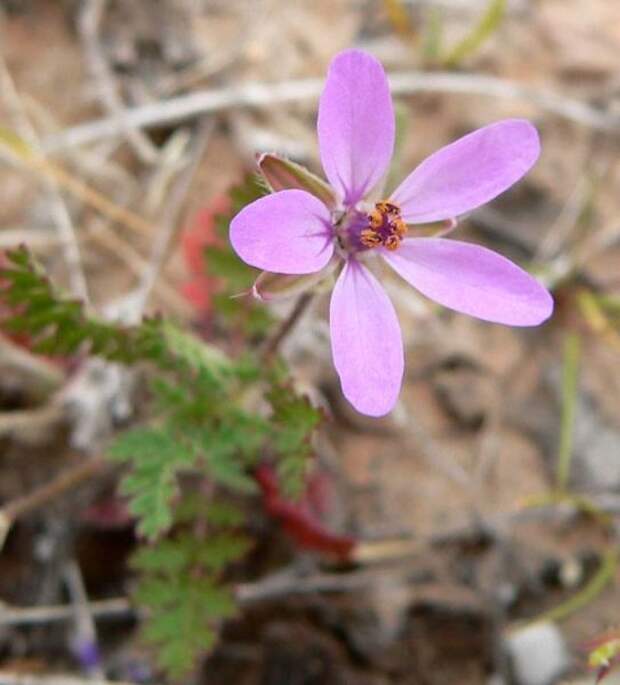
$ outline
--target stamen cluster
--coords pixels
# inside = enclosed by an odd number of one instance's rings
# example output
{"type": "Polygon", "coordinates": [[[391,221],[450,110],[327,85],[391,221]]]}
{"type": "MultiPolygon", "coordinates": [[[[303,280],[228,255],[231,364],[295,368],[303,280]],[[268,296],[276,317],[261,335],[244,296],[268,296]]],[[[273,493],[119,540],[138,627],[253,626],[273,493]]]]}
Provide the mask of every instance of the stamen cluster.
{"type": "Polygon", "coordinates": [[[402,240],[406,236],[407,227],[401,216],[400,209],[396,204],[388,201],[382,201],[375,204],[375,209],[368,214],[368,228],[363,229],[360,234],[360,242],[366,247],[371,248],[383,245],[387,250],[394,251],[399,247],[402,240]]]}

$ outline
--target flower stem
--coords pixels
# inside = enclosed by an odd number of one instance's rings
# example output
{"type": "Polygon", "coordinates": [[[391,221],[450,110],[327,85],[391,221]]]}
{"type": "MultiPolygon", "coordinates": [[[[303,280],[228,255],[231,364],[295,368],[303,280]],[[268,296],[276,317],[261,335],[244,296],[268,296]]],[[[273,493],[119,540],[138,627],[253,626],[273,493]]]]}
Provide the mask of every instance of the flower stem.
{"type": "Polygon", "coordinates": [[[260,354],[262,361],[267,362],[271,361],[277,353],[284,339],[289,335],[308,307],[313,298],[314,294],[310,292],[306,292],[299,297],[295,305],[287,317],[281,322],[279,327],[271,337],[267,339],[260,354]]]}
{"type": "Polygon", "coordinates": [[[562,406],[560,436],[560,442],[558,450],[557,475],[557,486],[559,491],[563,492],[567,490],[570,474],[570,470],[573,447],[573,436],[577,395],[578,369],[580,353],[580,338],[572,332],[566,339],[564,350],[564,362],[562,384],[562,406]]]}

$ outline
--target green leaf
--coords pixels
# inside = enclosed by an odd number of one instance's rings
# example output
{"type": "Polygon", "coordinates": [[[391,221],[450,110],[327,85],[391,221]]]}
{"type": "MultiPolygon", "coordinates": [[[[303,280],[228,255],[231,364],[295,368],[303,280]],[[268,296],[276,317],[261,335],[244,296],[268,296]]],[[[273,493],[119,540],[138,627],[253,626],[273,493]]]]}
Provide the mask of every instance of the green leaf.
{"type": "Polygon", "coordinates": [[[228,533],[221,533],[208,537],[204,546],[197,557],[197,561],[205,568],[213,572],[218,572],[223,571],[226,566],[244,556],[252,546],[250,540],[239,536],[233,537],[228,533]]]}
{"type": "Polygon", "coordinates": [[[161,429],[138,428],[121,434],[108,449],[108,455],[111,459],[131,464],[131,470],[121,481],[121,492],[129,497],[129,509],[138,519],[138,532],[151,540],[169,528],[172,522],[171,504],[177,489],[176,475],[179,471],[192,465],[196,458],[196,454],[172,432],[161,429]]]}
{"type": "Polygon", "coordinates": [[[207,457],[208,472],[216,482],[233,490],[241,493],[250,494],[256,492],[256,483],[245,471],[245,466],[232,460],[218,459],[210,453],[207,457]]]}
{"type": "Polygon", "coordinates": [[[233,520],[236,526],[241,514],[225,502],[210,503],[209,508],[215,506],[219,509],[221,525],[211,517],[205,539],[198,538],[187,529],[165,540],[161,540],[150,546],[141,548],[132,558],[131,564],[141,575],[134,597],[137,603],[147,609],[147,619],[142,632],[145,641],[155,647],[157,661],[173,678],[181,679],[194,667],[199,656],[209,651],[215,643],[218,627],[222,621],[235,615],[237,609],[231,589],[222,582],[222,575],[226,567],[246,554],[250,543],[227,525],[233,520]]]}
{"type": "MultiPolygon", "coordinates": [[[[169,577],[160,577],[156,575],[145,575],[145,581],[139,584],[134,594],[134,598],[138,604],[146,605],[153,610],[163,610],[175,603],[179,592],[176,583],[170,582],[169,577]]],[[[158,569],[148,569],[152,574],[158,569]]]]}
{"type": "Polygon", "coordinates": [[[206,428],[196,429],[192,435],[193,447],[202,454],[206,467],[206,472],[214,481],[231,489],[243,493],[253,493],[256,489],[256,484],[247,472],[249,466],[255,463],[266,440],[268,428],[262,419],[246,417],[238,414],[233,421],[230,417],[228,423],[206,428]]]}
{"type": "Polygon", "coordinates": [[[209,273],[214,276],[226,279],[227,292],[237,290],[238,292],[231,292],[233,295],[242,293],[251,281],[254,274],[259,273],[247,266],[232,250],[214,246],[207,246],[205,249],[205,256],[209,273]]]}
{"type": "Polygon", "coordinates": [[[189,565],[190,559],[186,546],[179,544],[175,541],[171,540],[163,540],[155,547],[141,547],[132,557],[131,564],[133,568],[146,572],[158,572],[164,574],[177,575],[189,565]]]}
{"type": "Polygon", "coordinates": [[[311,435],[321,420],[321,413],[312,406],[308,399],[295,393],[289,380],[284,382],[277,379],[272,379],[272,384],[267,396],[273,411],[271,422],[273,448],[279,458],[277,466],[278,473],[284,493],[291,498],[297,496],[302,492],[308,467],[308,461],[312,454],[311,435]]]}
{"type": "Polygon", "coordinates": [[[232,370],[232,362],[222,351],[192,335],[186,333],[167,321],[161,321],[161,330],[167,348],[173,351],[174,356],[185,364],[188,368],[199,371],[215,378],[223,379],[226,373],[232,370]]]}
{"type": "Polygon", "coordinates": [[[242,525],[244,517],[239,508],[221,499],[207,499],[202,492],[187,492],[175,509],[175,520],[180,523],[188,523],[198,519],[205,519],[210,527],[218,528],[236,528],[242,525]]]}
{"type": "Polygon", "coordinates": [[[159,318],[146,319],[136,326],[128,327],[101,320],[86,313],[81,303],[65,298],[58,294],[25,247],[6,252],[10,267],[0,269],[0,282],[4,282],[3,299],[17,311],[5,317],[4,326],[12,330],[29,333],[35,337],[34,349],[51,354],[73,354],[82,351],[86,345],[91,353],[110,360],[129,364],[149,360],[165,371],[173,371],[186,376],[197,371],[208,374],[221,383],[231,363],[222,352],[159,318]]]}
{"type": "Polygon", "coordinates": [[[146,641],[156,647],[156,660],[175,679],[182,678],[193,668],[199,655],[209,651],[215,643],[217,626],[221,620],[235,616],[236,607],[230,590],[214,584],[210,579],[198,578],[191,578],[182,583],[168,583],[174,590],[168,603],[160,603],[162,597],[160,581],[144,580],[137,595],[139,602],[154,610],[143,630],[143,636],[146,641]]]}
{"type": "Polygon", "coordinates": [[[206,518],[211,524],[217,527],[224,527],[228,528],[237,527],[241,525],[243,521],[243,514],[237,508],[226,502],[215,500],[208,503],[206,509],[206,518]]]}

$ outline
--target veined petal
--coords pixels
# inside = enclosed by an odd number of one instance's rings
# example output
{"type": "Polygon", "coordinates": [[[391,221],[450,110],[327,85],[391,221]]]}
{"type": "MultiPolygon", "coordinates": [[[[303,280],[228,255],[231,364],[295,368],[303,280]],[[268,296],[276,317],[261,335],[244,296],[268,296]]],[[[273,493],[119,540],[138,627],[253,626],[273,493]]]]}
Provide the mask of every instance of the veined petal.
{"type": "Polygon", "coordinates": [[[348,206],[353,205],[375,186],[386,171],[393,152],[395,123],[390,91],[382,65],[373,56],[358,50],[347,50],[336,56],[330,66],[325,87],[320,100],[317,126],[322,166],[329,181],[348,206]]]}
{"type": "Polygon", "coordinates": [[[421,163],[392,194],[391,199],[400,206],[405,223],[423,223],[449,219],[474,209],[491,200],[514,184],[534,165],[541,151],[537,130],[527,120],[511,119],[498,122],[477,130],[440,149],[421,163]]]}
{"type": "Polygon", "coordinates": [[[375,277],[363,266],[353,259],[349,259],[338,279],[333,292],[330,305],[330,325],[332,352],[335,366],[340,378],[344,395],[359,412],[372,416],[384,416],[394,407],[400,390],[404,367],[403,343],[399,324],[393,307],[387,295],[375,277]]]}
{"type": "Polygon", "coordinates": [[[398,250],[391,252],[382,249],[383,256],[398,274],[426,296],[451,309],[488,321],[517,326],[531,326],[540,324],[553,313],[553,300],[550,294],[536,279],[504,257],[486,248],[477,245],[441,238],[411,238],[404,241],[398,250]]]}
{"type": "Polygon", "coordinates": [[[250,265],[264,270],[286,274],[301,274],[312,273],[323,268],[331,258],[334,249],[330,214],[325,205],[314,196],[299,190],[286,190],[262,197],[247,206],[232,220],[230,227],[230,242],[240,258],[250,265]]]}

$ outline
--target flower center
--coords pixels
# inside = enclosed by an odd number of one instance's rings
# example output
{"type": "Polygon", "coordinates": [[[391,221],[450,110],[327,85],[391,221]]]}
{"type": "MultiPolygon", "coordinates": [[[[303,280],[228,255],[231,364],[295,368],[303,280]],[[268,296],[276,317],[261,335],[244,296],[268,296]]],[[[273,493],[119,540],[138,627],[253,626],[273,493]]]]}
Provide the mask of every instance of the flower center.
{"type": "Polygon", "coordinates": [[[399,207],[393,203],[388,201],[382,201],[375,204],[375,208],[367,215],[368,225],[360,232],[359,239],[361,244],[368,248],[372,248],[382,245],[387,249],[393,251],[399,247],[402,240],[406,234],[407,229],[406,225],[401,216],[399,207]]]}

